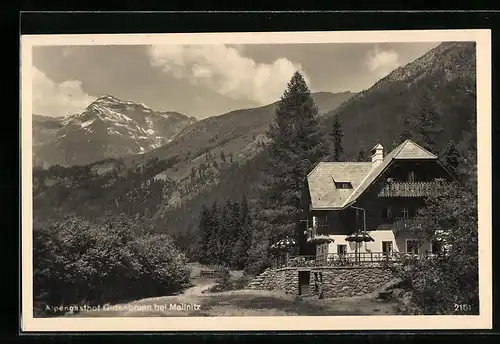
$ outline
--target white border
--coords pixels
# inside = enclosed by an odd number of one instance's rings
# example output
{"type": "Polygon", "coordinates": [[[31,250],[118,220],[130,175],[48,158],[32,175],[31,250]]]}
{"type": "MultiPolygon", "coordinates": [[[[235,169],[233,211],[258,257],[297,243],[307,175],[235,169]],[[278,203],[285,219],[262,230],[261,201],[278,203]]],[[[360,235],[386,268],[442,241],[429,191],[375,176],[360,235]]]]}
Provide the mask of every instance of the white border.
{"type": "Polygon", "coordinates": [[[25,35],[21,37],[21,63],[22,137],[21,141],[22,163],[22,312],[21,326],[23,331],[82,331],[170,331],[269,330],[417,330],[440,329],[492,329],[492,261],[491,238],[492,225],[491,184],[491,30],[414,30],[409,31],[296,32],[246,33],[146,34],[86,35],[25,35]],[[439,42],[444,41],[476,41],[477,79],[478,178],[479,245],[480,316],[363,316],[259,317],[210,317],[124,318],[33,318],[32,287],[32,128],[31,80],[32,47],[44,45],[124,45],[175,44],[219,44],[334,43],[413,42],[439,42]]]}

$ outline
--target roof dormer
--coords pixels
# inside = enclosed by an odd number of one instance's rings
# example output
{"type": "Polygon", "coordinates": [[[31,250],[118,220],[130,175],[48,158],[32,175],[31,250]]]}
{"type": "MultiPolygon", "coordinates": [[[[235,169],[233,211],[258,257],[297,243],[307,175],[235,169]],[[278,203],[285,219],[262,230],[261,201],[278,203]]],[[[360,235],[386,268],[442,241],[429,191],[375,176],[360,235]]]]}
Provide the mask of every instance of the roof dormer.
{"type": "Polygon", "coordinates": [[[351,189],[353,188],[352,183],[348,181],[344,182],[340,182],[334,181],[334,182],[336,189],[351,189]]]}

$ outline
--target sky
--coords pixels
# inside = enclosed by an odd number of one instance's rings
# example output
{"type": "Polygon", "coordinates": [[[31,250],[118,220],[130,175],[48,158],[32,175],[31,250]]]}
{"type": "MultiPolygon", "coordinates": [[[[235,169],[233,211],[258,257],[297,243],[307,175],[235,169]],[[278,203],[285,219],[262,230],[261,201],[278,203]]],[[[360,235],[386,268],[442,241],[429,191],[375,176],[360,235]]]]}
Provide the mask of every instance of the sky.
{"type": "Polygon", "coordinates": [[[294,72],[298,70],[303,74],[312,92],[324,91],[331,92],[358,92],[369,88],[377,81],[398,67],[411,62],[440,43],[412,43],[344,43],[312,44],[180,45],[143,45],[44,46],[34,47],[32,72],[33,110],[34,114],[58,117],[81,112],[96,98],[105,94],[124,100],[142,103],[155,110],[162,111],[174,111],[201,119],[239,109],[261,106],[279,100],[294,72]]]}

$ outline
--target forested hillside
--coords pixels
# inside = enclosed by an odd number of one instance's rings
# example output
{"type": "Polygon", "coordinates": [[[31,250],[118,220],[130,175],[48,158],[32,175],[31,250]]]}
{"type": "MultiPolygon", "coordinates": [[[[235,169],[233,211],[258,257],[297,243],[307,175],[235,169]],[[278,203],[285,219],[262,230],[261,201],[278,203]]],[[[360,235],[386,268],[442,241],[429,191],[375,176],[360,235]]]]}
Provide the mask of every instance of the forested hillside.
{"type": "MultiPolygon", "coordinates": [[[[34,216],[39,220],[53,219],[73,212],[85,217],[95,217],[104,212],[125,213],[140,220],[146,230],[172,234],[186,250],[192,247],[197,234],[203,206],[210,207],[215,203],[221,205],[227,201],[241,202],[245,195],[252,210],[260,197],[266,171],[269,167],[269,146],[271,142],[267,132],[278,107],[277,103],[261,108],[236,111],[202,121],[188,127],[168,144],[140,156],[102,161],[83,167],[34,169],[34,216]]],[[[415,141],[441,155],[450,147],[461,148],[468,145],[463,138],[474,129],[469,123],[476,116],[475,77],[475,47],[473,43],[444,43],[413,62],[399,68],[367,90],[355,95],[344,93],[333,95],[329,93],[312,93],[312,98],[319,110],[318,129],[329,149],[327,156],[321,159],[354,160],[368,160],[371,147],[380,142],[387,152],[404,139],[410,137],[415,141]]]]}
{"type": "MultiPolygon", "coordinates": [[[[451,149],[466,149],[469,144],[464,141],[475,129],[474,123],[476,114],[475,59],[475,43],[444,43],[410,64],[399,68],[377,83],[371,88],[356,95],[333,111],[323,117],[320,124],[320,129],[331,146],[329,160],[337,159],[351,161],[370,159],[370,150],[376,143],[381,143],[387,152],[405,139],[410,138],[441,156],[451,149]],[[336,124],[341,128],[341,154],[336,158],[335,138],[336,124]]],[[[259,193],[258,185],[262,183],[262,171],[268,164],[267,151],[263,151],[252,160],[232,168],[228,174],[221,176],[220,183],[214,188],[201,193],[195,198],[186,202],[170,212],[159,222],[158,229],[168,228],[180,233],[192,234],[197,230],[198,216],[202,205],[209,205],[215,202],[221,202],[227,198],[238,200],[246,193],[252,205],[259,193]]],[[[192,238],[188,235],[183,242],[187,245],[192,242],[192,238]]]]}
{"type": "MultiPolygon", "coordinates": [[[[166,213],[179,211],[179,207],[200,196],[203,200],[213,187],[225,187],[220,184],[220,180],[233,180],[230,176],[234,174],[241,175],[240,168],[251,164],[263,150],[268,140],[265,133],[272,121],[277,102],[258,108],[233,111],[223,115],[205,119],[189,126],[182,132],[176,135],[170,143],[145,154],[102,160],[83,166],[62,167],[57,164],[48,168],[35,167],[33,171],[34,185],[34,213],[37,220],[56,219],[67,213],[74,213],[89,218],[94,218],[106,211],[114,213],[125,213],[130,216],[141,219],[146,225],[155,224],[157,230],[172,233],[185,232],[187,227],[186,222],[189,217],[183,216],[179,227],[176,222],[165,222],[177,218],[166,213]]],[[[353,95],[349,92],[334,94],[326,92],[312,94],[322,113],[328,112],[353,95]]],[[[52,121],[43,121],[37,127],[36,136],[41,139],[55,133],[47,131],[54,127],[52,121]]],[[[132,105],[106,97],[97,101],[98,111],[104,111],[103,102],[109,106],[126,106],[132,105]]],[[[92,116],[101,114],[92,108],[86,116],[92,116]]],[[[140,104],[135,106],[141,110],[134,118],[141,119],[142,108],[140,104]]],[[[195,208],[199,209],[200,201],[194,200],[195,208]]],[[[83,128],[93,131],[92,126],[83,128]]],[[[81,122],[81,115],[75,121],[81,122]]],[[[74,144],[73,148],[79,150],[74,144]]]]}

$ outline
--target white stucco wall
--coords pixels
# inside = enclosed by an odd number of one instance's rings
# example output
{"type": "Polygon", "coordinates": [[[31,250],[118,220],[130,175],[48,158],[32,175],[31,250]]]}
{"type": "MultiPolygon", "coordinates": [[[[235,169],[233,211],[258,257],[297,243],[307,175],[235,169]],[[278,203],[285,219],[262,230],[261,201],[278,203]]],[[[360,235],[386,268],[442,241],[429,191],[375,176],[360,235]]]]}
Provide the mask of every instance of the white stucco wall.
{"type": "MultiPolygon", "coordinates": [[[[369,232],[369,234],[375,241],[373,242],[359,243],[358,252],[382,252],[382,241],[392,241],[393,252],[406,252],[406,239],[417,239],[409,233],[399,233],[396,239],[392,230],[377,230],[369,232]]],[[[335,241],[328,244],[328,253],[337,253],[337,245],[342,244],[347,245],[347,253],[354,253],[356,249],[356,243],[345,241],[347,235],[328,235],[335,241]]],[[[425,250],[431,252],[431,244],[427,241],[425,241],[420,248],[421,253],[425,253],[425,250]]]]}

